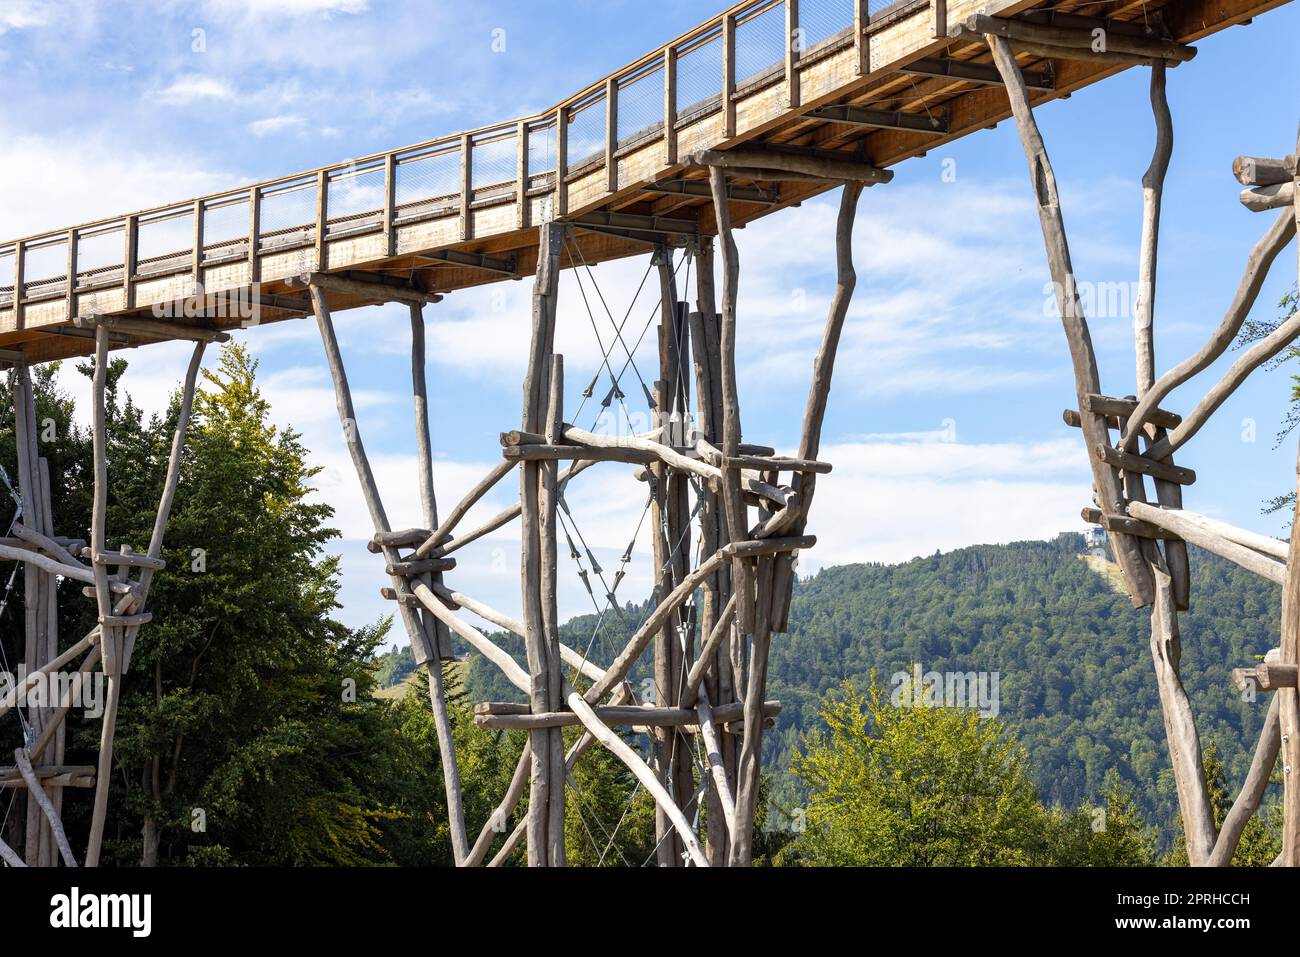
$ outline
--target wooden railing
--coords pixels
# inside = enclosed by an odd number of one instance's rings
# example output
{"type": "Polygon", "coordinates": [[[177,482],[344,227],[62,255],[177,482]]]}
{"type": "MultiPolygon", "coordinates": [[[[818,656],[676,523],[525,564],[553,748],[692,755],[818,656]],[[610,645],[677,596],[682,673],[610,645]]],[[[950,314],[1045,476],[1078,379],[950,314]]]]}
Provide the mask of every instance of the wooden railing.
{"type": "Polygon", "coordinates": [[[872,11],[867,0],[746,0],[540,114],[221,193],[0,244],[0,276],[13,279],[0,287],[0,333],[48,324],[91,312],[128,310],[166,298],[157,288],[142,301],[139,287],[162,278],[189,280],[201,288],[218,267],[240,264],[238,285],[259,283],[263,259],[273,254],[318,271],[358,261],[350,251],[344,263],[331,264],[332,247],[354,236],[383,236],[363,254],[371,259],[398,255],[400,228],[455,216],[458,224],[446,245],[476,239],[475,221],[480,212],[509,204],[515,211],[509,222],[494,222],[484,233],[499,234],[570,214],[573,186],[602,168],[601,194],[620,190],[620,159],[660,143],[656,166],[676,165],[682,130],[720,113],[722,141],[737,136],[737,104],[763,90],[784,83],[786,110],[800,106],[801,70],[852,47],[855,75],[869,73],[868,40],[873,31],[926,10],[933,10],[934,30],[941,29],[947,0],[902,0],[872,11]],[[27,311],[59,300],[66,302],[55,311],[47,308],[28,325],[27,311]]]}

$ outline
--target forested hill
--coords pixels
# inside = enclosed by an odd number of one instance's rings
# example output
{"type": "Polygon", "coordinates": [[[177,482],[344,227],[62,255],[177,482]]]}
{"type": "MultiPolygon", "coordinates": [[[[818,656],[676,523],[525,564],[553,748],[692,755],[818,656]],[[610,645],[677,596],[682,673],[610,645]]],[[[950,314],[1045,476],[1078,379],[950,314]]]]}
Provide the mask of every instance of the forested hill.
{"type": "MultiPolygon", "coordinates": [[[[789,633],[772,642],[769,689],[785,706],[767,749],[773,767],[785,767],[802,733],[816,726],[819,697],[845,678],[864,685],[873,670],[886,688],[893,674],[919,662],[927,672],[998,672],[1001,716],[1015,731],[1034,761],[1043,798],[1073,807],[1098,796],[1109,767],[1134,784],[1152,822],[1163,826],[1175,819],[1175,804],[1149,647],[1149,612],[1132,608],[1101,571],[1085,562],[1082,536],[1065,533],[1053,541],[970,547],[897,565],[854,565],[829,568],[800,583],[793,600],[789,633]]],[[[1268,703],[1263,693],[1256,703],[1243,702],[1230,685],[1229,672],[1277,644],[1280,589],[1213,556],[1193,549],[1192,609],[1182,616],[1183,674],[1203,738],[1216,741],[1233,791],[1245,773],[1252,748],[1268,703]]]]}
{"type": "MultiPolygon", "coordinates": [[[[998,672],[1000,717],[1013,728],[1034,762],[1043,799],[1073,808],[1100,797],[1105,773],[1113,766],[1134,789],[1146,816],[1168,840],[1176,812],[1149,646],[1149,611],[1136,609],[1113,587],[1114,565],[1086,557],[1082,535],[1065,533],[1052,541],[976,546],[895,565],[851,565],[828,568],[797,584],[788,633],[773,638],[768,695],[784,703],[776,728],[764,738],[777,802],[798,801],[786,769],[803,733],[817,729],[819,698],[846,679],[865,687],[873,671],[886,689],[895,673],[919,663],[925,672],[998,672]]],[[[1280,588],[1193,548],[1193,608],[1182,616],[1183,673],[1203,738],[1215,740],[1233,793],[1245,773],[1253,744],[1268,703],[1266,693],[1255,703],[1243,702],[1230,685],[1230,672],[1277,644],[1280,588]]],[[[648,606],[627,606],[604,620],[592,652],[595,660],[608,660],[648,612],[648,606]]],[[[468,672],[467,689],[473,700],[514,700],[518,694],[475,655],[468,672]]],[[[594,615],[572,619],[563,629],[576,647],[586,647],[595,629],[594,615]]],[[[522,643],[500,634],[501,642],[522,655],[522,643]]]]}

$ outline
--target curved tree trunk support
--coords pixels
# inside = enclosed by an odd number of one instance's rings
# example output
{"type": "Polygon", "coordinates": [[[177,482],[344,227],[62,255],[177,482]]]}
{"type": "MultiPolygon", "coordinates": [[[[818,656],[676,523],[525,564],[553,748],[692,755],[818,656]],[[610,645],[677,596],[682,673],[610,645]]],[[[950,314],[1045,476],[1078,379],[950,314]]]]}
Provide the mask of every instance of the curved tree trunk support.
{"type": "MultiPolygon", "coordinates": [[[[448,627],[426,611],[423,615],[424,634],[431,636],[431,656],[425,663],[428,675],[430,702],[433,713],[443,774],[454,861],[463,866],[469,852],[460,779],[442,673],[442,657],[451,651],[448,627]]],[[[424,322],[421,306],[412,302],[410,309],[412,336],[412,385],[420,491],[423,519],[427,528],[436,529],[439,525],[432,466],[432,451],[425,367],[426,363],[424,322]]],[[[433,587],[442,587],[442,572],[434,572],[431,577],[433,587]]]]}
{"type": "MultiPolygon", "coordinates": [[[[1085,442],[1090,450],[1110,444],[1105,416],[1084,412],[1086,395],[1101,393],[1099,373],[1087,323],[1079,298],[1054,173],[1030,105],[1024,79],[1008,42],[1000,36],[985,35],[995,63],[1005,85],[1029,166],[1059,311],[1071,354],[1085,442]]],[[[1149,605],[1154,599],[1154,585],[1148,565],[1134,536],[1110,531],[1111,548],[1122,571],[1134,608],[1149,605]]],[[[1117,470],[1090,454],[1098,505],[1106,515],[1122,514],[1125,497],[1117,470]]]]}
{"type": "MultiPolygon", "coordinates": [[[[1277,693],[1280,699],[1279,720],[1282,743],[1281,759],[1284,775],[1283,818],[1283,845],[1279,861],[1285,866],[1300,866],[1300,785],[1296,777],[1300,772],[1300,688],[1282,688],[1277,693]]],[[[1282,664],[1300,664],[1300,531],[1297,527],[1300,522],[1300,453],[1297,454],[1297,500],[1293,518],[1286,579],[1283,588],[1280,655],[1282,664]]],[[[1300,227],[1300,201],[1292,211],[1296,226],[1300,227]]],[[[1296,150],[1300,155],[1300,133],[1296,150]]],[[[1300,186],[1300,174],[1295,181],[1300,186]]]]}
{"type": "MultiPolygon", "coordinates": [[[[336,404],[345,440],[377,537],[392,531],[360,433],[346,372],[325,293],[319,284],[311,283],[309,290],[335,392],[336,404]]],[[[450,746],[450,722],[439,699],[446,699],[441,684],[441,668],[436,630],[427,630],[418,612],[409,602],[398,601],[399,611],[417,662],[426,665],[430,679],[430,690],[440,751],[450,746]]],[[[413,313],[413,387],[417,420],[417,446],[421,445],[421,433],[427,439],[427,400],[423,378],[423,323],[416,334],[416,317],[413,313]]],[[[460,795],[458,786],[454,795],[449,790],[448,803],[454,858],[459,865],[468,852],[460,795]]],[[[435,518],[431,466],[427,450],[421,447],[421,496],[426,508],[426,521],[435,518]]],[[[400,565],[401,559],[397,546],[384,544],[380,550],[388,566],[400,565]]],[[[393,575],[392,587],[399,596],[412,595],[410,582],[405,576],[393,575]]],[[[452,752],[443,756],[444,779],[459,780],[452,752]]]]}

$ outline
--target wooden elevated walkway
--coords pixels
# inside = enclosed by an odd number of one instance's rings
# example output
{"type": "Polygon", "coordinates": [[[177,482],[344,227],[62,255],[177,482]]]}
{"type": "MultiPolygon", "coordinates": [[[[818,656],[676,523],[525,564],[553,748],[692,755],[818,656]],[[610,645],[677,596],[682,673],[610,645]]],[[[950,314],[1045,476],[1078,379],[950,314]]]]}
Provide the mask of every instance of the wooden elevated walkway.
{"type": "MultiPolygon", "coordinates": [[[[876,9],[876,0],[746,0],[537,116],[511,121],[350,162],[110,219],[0,244],[0,361],[39,362],[93,351],[89,317],[114,316],[113,345],[120,347],[195,336],[195,329],[223,329],[296,318],[311,312],[300,278],[316,272],[335,275],[329,294],[332,309],[453,290],[532,274],[537,259],[537,225],[554,218],[574,225],[582,258],[589,264],[642,253],[658,242],[679,246],[715,233],[706,172],[690,161],[701,150],[772,156],[772,164],[733,171],[730,207],[738,226],[803,201],[838,184],[821,169],[845,163],[886,168],[1009,117],[1009,104],[983,40],[961,28],[976,13],[1023,20],[1048,37],[1052,30],[1106,29],[1107,36],[1194,41],[1276,7],[1287,0],[1112,0],[1104,3],[1063,0],[904,0],[876,9]],[[786,175],[768,176],[773,163],[786,175]]],[[[1069,93],[1141,62],[1137,58],[1021,42],[1019,55],[1037,104],[1069,93]]]]}

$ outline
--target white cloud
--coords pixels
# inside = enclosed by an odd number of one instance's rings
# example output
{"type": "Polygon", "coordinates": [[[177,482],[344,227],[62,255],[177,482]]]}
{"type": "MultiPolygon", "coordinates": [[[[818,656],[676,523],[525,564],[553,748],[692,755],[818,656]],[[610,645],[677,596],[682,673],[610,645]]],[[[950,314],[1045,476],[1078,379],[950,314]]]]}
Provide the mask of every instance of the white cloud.
{"type": "Polygon", "coordinates": [[[126,146],[90,129],[45,138],[0,129],[0,207],[7,239],[44,230],[54,230],[209,193],[230,185],[238,177],[213,169],[175,149],[164,151],[126,146]]]}
{"type": "Polygon", "coordinates": [[[224,17],[234,16],[262,18],[291,17],[343,14],[358,14],[366,12],[369,8],[368,0],[206,0],[204,7],[205,11],[215,16],[224,17]]]}
{"type": "Polygon", "coordinates": [[[279,115],[254,121],[249,124],[249,130],[256,136],[261,137],[283,132],[287,130],[301,128],[305,122],[302,117],[295,115],[279,115]]]}
{"type": "Polygon", "coordinates": [[[53,12],[53,5],[45,0],[6,0],[0,7],[0,35],[12,29],[22,29],[47,25],[53,12]]]}
{"type": "Polygon", "coordinates": [[[834,463],[834,472],[818,481],[808,530],[819,537],[817,547],[807,553],[805,566],[820,567],[851,562],[897,562],[935,552],[974,544],[1048,538],[1065,529],[1082,528],[1079,510],[1091,502],[1091,486],[1084,449],[1075,437],[1036,442],[963,444],[938,441],[873,440],[823,446],[821,457],[834,463]]]}
{"type": "Polygon", "coordinates": [[[215,77],[199,75],[190,75],[175,79],[171,84],[155,93],[152,98],[158,102],[170,105],[179,105],[193,102],[197,100],[232,100],[235,96],[234,90],[227,81],[215,77]]]}

